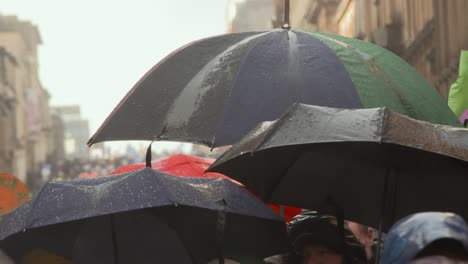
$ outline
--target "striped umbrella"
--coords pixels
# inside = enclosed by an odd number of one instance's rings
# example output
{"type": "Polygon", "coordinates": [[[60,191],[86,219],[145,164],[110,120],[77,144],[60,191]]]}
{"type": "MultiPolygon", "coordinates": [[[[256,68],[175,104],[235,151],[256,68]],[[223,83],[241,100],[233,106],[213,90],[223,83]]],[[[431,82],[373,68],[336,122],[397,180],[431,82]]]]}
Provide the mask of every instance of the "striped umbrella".
{"type": "Polygon", "coordinates": [[[102,141],[123,140],[168,140],[200,143],[213,147],[233,144],[259,123],[263,121],[276,119],[294,102],[339,108],[369,108],[385,106],[403,115],[437,124],[460,126],[456,117],[431,85],[411,66],[388,50],[360,40],[330,34],[310,32],[288,28],[262,32],[250,32],[221,35],[193,42],[175,51],[156,65],[133,87],[89,141],[89,145],[102,141]]]}

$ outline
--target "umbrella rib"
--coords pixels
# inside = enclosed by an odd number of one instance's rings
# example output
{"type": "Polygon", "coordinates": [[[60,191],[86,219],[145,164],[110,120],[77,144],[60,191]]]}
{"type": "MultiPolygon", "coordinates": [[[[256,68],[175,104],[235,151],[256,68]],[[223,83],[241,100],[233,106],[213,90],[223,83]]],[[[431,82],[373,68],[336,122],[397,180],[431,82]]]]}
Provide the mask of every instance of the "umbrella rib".
{"type": "MultiPolygon", "coordinates": [[[[244,42],[248,42],[254,40],[258,41],[258,39],[273,32],[283,31],[281,30],[283,29],[277,29],[279,30],[274,30],[263,32],[259,32],[258,34],[251,36],[249,36],[243,39],[232,45],[233,46],[238,46],[242,43],[244,42]]],[[[215,133],[210,144],[211,149],[212,149],[216,146],[215,141],[216,143],[216,135],[218,130],[219,132],[223,118],[221,117],[225,116],[227,107],[224,107],[222,114],[219,117],[219,119],[217,123],[215,133]]],[[[231,97],[233,88],[237,82],[238,78],[238,74],[237,73],[235,77],[230,83],[230,87],[226,96],[225,101],[225,105],[226,105],[230,104],[228,103],[231,97]]],[[[251,51],[255,48],[258,43],[258,42],[251,46],[246,53],[240,64],[238,72],[239,71],[240,71],[251,51]]]]}
{"type": "MultiPolygon", "coordinates": [[[[160,217],[157,213],[153,213],[153,214],[160,222],[165,224],[167,228],[170,228],[177,236],[179,238],[183,241],[182,239],[183,235],[182,234],[178,229],[178,228],[173,227],[168,223],[167,219],[163,219],[163,217],[160,217]]],[[[190,248],[186,243],[181,243],[181,244],[185,250],[190,259],[193,263],[198,263],[198,261],[195,255],[190,248]]]]}
{"type": "MultiPolygon", "coordinates": [[[[35,201],[33,201],[29,211],[28,216],[26,219],[31,220],[31,219],[34,221],[28,222],[29,223],[24,226],[24,229],[28,229],[29,228],[34,224],[35,220],[36,219],[32,219],[31,215],[32,215],[34,209],[37,201],[38,201],[39,196],[41,195],[45,188],[41,188],[41,189],[34,199],[33,200],[35,201]]],[[[50,184],[54,184],[56,183],[52,183],[50,184]]]]}
{"type": "Polygon", "coordinates": [[[379,143],[383,143],[385,141],[384,139],[385,135],[382,133],[387,130],[386,129],[389,118],[389,111],[387,107],[382,108],[384,109],[381,119],[382,120],[380,125],[379,138],[379,143]]]}
{"type": "Polygon", "coordinates": [[[119,253],[117,239],[115,224],[115,219],[113,214],[112,214],[108,217],[110,217],[111,231],[112,242],[113,246],[113,250],[114,264],[119,264],[119,253]]]}
{"type": "MultiPolygon", "coordinates": [[[[102,135],[100,135],[102,131],[116,114],[120,111],[120,107],[125,104],[125,103],[133,94],[138,87],[157,69],[165,62],[179,52],[187,48],[196,43],[199,43],[213,37],[203,38],[192,42],[180,47],[172,52],[166,56],[148,71],[144,75],[144,76],[139,79],[121,100],[108,116],[106,118],[95,133],[91,137],[86,144],[90,147],[96,143],[102,142],[108,140],[95,140],[102,135]]],[[[228,34],[223,34],[218,36],[226,35],[230,35],[228,34]]]]}
{"type": "Polygon", "coordinates": [[[285,177],[292,167],[297,163],[298,159],[302,154],[304,147],[305,146],[299,146],[299,149],[298,149],[286,168],[283,171],[280,175],[281,175],[277,181],[273,184],[267,200],[265,201],[271,201],[274,191],[281,183],[285,177]]]}
{"type": "Polygon", "coordinates": [[[270,136],[274,134],[278,129],[287,119],[287,117],[291,116],[295,110],[296,110],[299,105],[298,103],[295,103],[293,107],[292,107],[278,119],[272,124],[264,136],[263,140],[250,152],[254,152],[262,148],[270,138],[270,136]]]}
{"type": "Polygon", "coordinates": [[[168,128],[167,120],[166,120],[163,127],[158,135],[157,135],[153,138],[153,142],[155,140],[161,140],[163,135],[167,132],[167,126],[168,128]]]}
{"type": "MultiPolygon", "coordinates": [[[[169,189],[166,185],[165,183],[165,179],[160,180],[162,179],[160,177],[158,174],[154,175],[153,174],[150,176],[156,178],[157,184],[160,186],[164,189],[164,193],[167,199],[171,203],[174,205],[178,204],[176,203],[175,203],[173,198],[169,191],[169,189]]],[[[155,172],[156,171],[151,168],[146,168],[149,169],[153,172],[155,172]]],[[[164,174],[163,174],[164,176],[162,177],[169,177],[168,175],[164,174]]]]}

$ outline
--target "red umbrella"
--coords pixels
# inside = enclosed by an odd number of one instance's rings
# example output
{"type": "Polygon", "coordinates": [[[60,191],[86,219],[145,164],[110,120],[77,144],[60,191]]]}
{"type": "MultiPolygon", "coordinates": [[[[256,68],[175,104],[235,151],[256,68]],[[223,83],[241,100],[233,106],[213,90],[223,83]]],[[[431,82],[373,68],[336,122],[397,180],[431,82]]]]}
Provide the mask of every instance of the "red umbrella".
{"type": "MultiPolygon", "coordinates": [[[[214,159],[201,158],[199,157],[181,154],[177,154],[160,160],[152,161],[152,168],[156,170],[176,176],[191,177],[200,177],[223,178],[228,179],[242,186],[248,190],[244,185],[222,174],[210,172],[205,173],[205,171],[214,161],[214,159]]],[[[124,165],[118,168],[110,174],[118,174],[137,170],[146,167],[146,163],[134,164],[124,165]]],[[[284,217],[286,222],[289,222],[293,217],[301,212],[300,208],[285,206],[284,209],[284,217]]],[[[280,206],[275,204],[268,204],[275,212],[280,213],[280,206]]],[[[255,195],[250,189],[249,191],[255,195]]]]}
{"type": "Polygon", "coordinates": [[[6,173],[0,173],[0,215],[8,212],[12,210],[20,205],[29,199],[29,193],[28,189],[24,183],[19,179],[13,175],[6,173]]]}
{"type": "MultiPolygon", "coordinates": [[[[152,168],[159,171],[173,175],[178,176],[198,177],[202,176],[205,177],[224,178],[232,180],[228,177],[218,173],[214,173],[210,172],[204,174],[205,170],[214,162],[214,159],[203,158],[199,157],[186,155],[182,154],[176,154],[178,155],[173,155],[166,158],[157,160],[152,162],[152,168]]],[[[118,174],[136,170],[144,168],[147,165],[144,163],[139,163],[135,164],[130,164],[121,166],[115,170],[112,174],[118,174]]]]}

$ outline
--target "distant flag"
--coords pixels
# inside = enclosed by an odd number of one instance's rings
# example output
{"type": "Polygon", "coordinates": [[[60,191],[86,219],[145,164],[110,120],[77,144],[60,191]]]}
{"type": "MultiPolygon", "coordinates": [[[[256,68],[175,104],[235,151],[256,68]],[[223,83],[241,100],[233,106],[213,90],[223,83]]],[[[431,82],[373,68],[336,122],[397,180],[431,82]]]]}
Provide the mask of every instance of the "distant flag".
{"type": "Polygon", "coordinates": [[[462,124],[466,127],[468,124],[468,51],[462,49],[460,57],[459,70],[459,75],[455,83],[452,84],[449,93],[448,102],[449,106],[459,119],[462,124]]]}

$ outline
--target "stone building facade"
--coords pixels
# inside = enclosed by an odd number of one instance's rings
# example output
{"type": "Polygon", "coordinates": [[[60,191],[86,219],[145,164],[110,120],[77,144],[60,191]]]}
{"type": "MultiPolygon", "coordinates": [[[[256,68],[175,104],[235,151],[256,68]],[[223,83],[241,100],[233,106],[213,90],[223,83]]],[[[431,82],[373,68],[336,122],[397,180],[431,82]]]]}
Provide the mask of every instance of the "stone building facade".
{"type": "Polygon", "coordinates": [[[54,111],[63,121],[63,126],[65,134],[64,137],[64,142],[65,156],[69,159],[80,159],[87,160],[89,157],[89,151],[87,144],[86,144],[90,136],[89,129],[89,120],[81,118],[81,109],[79,105],[68,105],[66,106],[60,106],[54,107],[54,111]]]}
{"type": "Polygon", "coordinates": [[[45,163],[51,163],[51,155],[56,144],[53,135],[53,129],[49,103],[50,95],[40,82],[38,72],[38,57],[37,50],[42,41],[39,31],[36,26],[29,22],[20,20],[15,16],[0,16],[0,151],[0,171],[11,173],[26,182],[33,181],[40,177],[41,166],[45,163]]]}
{"type": "MultiPolygon", "coordinates": [[[[442,97],[447,98],[449,87],[458,77],[458,62],[461,49],[468,49],[468,17],[464,14],[468,8],[468,1],[462,0],[356,0],[291,0],[291,27],[338,34],[361,39],[378,44],[396,53],[414,67],[427,79],[433,84],[442,97]]],[[[277,14],[284,12],[284,1],[276,0],[275,9],[277,14]]]]}
{"type": "Polygon", "coordinates": [[[227,11],[227,19],[228,27],[227,32],[232,33],[239,32],[252,31],[267,30],[273,27],[272,19],[274,15],[275,10],[275,6],[273,0],[247,0],[243,1],[233,0],[228,0],[227,11]]]}
{"type": "Polygon", "coordinates": [[[5,171],[13,172],[15,152],[15,145],[14,137],[15,131],[14,127],[15,119],[15,72],[17,63],[15,58],[4,48],[0,47],[0,168],[5,171]]]}

